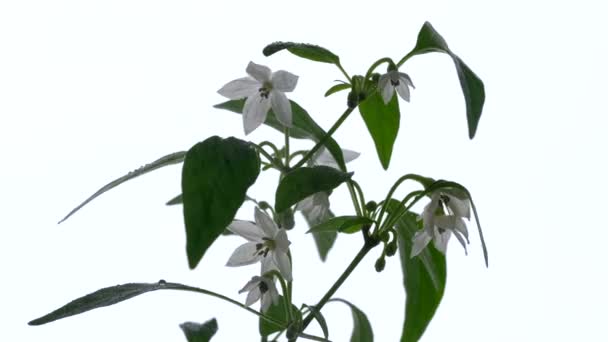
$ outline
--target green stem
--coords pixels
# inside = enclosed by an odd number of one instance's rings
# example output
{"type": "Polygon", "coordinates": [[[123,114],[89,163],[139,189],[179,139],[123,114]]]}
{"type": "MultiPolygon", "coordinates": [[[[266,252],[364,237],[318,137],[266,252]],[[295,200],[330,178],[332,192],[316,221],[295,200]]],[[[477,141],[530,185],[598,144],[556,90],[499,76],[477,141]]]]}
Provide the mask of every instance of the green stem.
{"type": "Polygon", "coordinates": [[[284,130],[285,136],[285,166],[288,170],[289,168],[290,155],[289,134],[289,128],[287,127],[286,126],[284,130]]]}
{"type": "Polygon", "coordinates": [[[366,81],[371,75],[376,68],[383,63],[392,63],[392,59],[388,57],[385,57],[380,59],[370,66],[370,67],[367,72],[365,77],[366,81]]]}
{"type": "Polygon", "coordinates": [[[354,207],[358,216],[362,216],[361,206],[360,205],[358,200],[354,189],[352,184],[349,182],[348,181],[347,185],[351,198],[354,207]]]}
{"type": "Polygon", "coordinates": [[[215,292],[209,290],[180,284],[167,282],[163,287],[165,289],[169,289],[187,291],[205,294],[211,296],[218,298],[233,304],[252,313],[269,322],[282,327],[286,323],[280,322],[257,311],[237,301],[225,296],[215,292]]]}
{"type": "Polygon", "coordinates": [[[285,167],[281,164],[279,160],[274,158],[259,145],[253,144],[252,144],[260,154],[262,154],[270,163],[273,167],[281,171],[285,171],[285,167]]]}
{"type": "Polygon", "coordinates": [[[400,60],[396,65],[398,68],[406,61],[411,57],[414,56],[413,51],[412,51],[409,53],[400,60]]]}
{"type": "MultiPolygon", "coordinates": [[[[366,240],[366,242],[362,248],[344,271],[332,286],[327,292],[315,306],[315,311],[320,312],[322,308],[344,282],[348,278],[352,272],[358,265],[365,256],[375,245],[366,240]]],[[[311,312],[304,318],[301,331],[304,331],[311,322],[314,316],[312,312],[311,312]]]]}
{"type": "Polygon", "coordinates": [[[310,150],[308,152],[292,169],[298,168],[305,164],[313,155],[317,150],[323,146],[348,117],[352,112],[355,108],[348,108],[340,117],[329,130],[314,147],[310,150]]]}
{"type": "Polygon", "coordinates": [[[301,333],[297,336],[307,339],[309,339],[315,341],[327,342],[330,340],[320,337],[318,337],[316,336],[303,333],[301,333]]]}
{"type": "Polygon", "coordinates": [[[360,199],[361,212],[366,216],[367,216],[365,206],[366,203],[364,195],[362,190],[359,184],[355,181],[351,179],[350,182],[354,188],[355,188],[360,199]]]}
{"type": "Polygon", "coordinates": [[[350,77],[346,71],[344,69],[340,63],[338,62],[336,65],[347,79],[350,82],[348,83],[352,82],[351,78],[350,77]]]}

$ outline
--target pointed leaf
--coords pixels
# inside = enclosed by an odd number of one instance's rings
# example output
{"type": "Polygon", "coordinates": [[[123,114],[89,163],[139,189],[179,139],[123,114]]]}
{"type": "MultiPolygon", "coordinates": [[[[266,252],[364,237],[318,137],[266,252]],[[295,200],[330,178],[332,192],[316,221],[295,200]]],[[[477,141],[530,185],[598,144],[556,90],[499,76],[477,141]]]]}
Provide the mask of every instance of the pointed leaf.
{"type": "Polygon", "coordinates": [[[182,194],[179,194],[167,202],[166,205],[169,206],[174,205],[183,204],[183,199],[182,194]]]}
{"type": "MultiPolygon", "coordinates": [[[[264,314],[269,317],[279,322],[284,322],[286,325],[288,322],[288,318],[285,312],[285,300],[283,296],[279,296],[279,300],[276,305],[272,304],[264,314]]],[[[275,324],[261,318],[260,317],[259,324],[259,331],[261,336],[267,336],[273,333],[284,329],[285,327],[278,326],[275,324]]],[[[297,319],[301,319],[301,314],[299,310],[293,305],[291,305],[292,309],[292,313],[295,314],[297,319]]]]}
{"type": "Polygon", "coordinates": [[[483,82],[459,57],[450,50],[445,40],[433,27],[429,22],[425,22],[419,33],[417,43],[414,49],[407,56],[412,56],[432,52],[442,52],[447,54],[453,59],[465,100],[466,107],[469,137],[472,139],[475,135],[482,112],[485,99],[485,91],[483,82]]]}
{"type": "Polygon", "coordinates": [[[183,165],[182,180],[183,209],[187,238],[187,253],[190,268],[195,268],[207,250],[216,239],[232,221],[237,211],[245,200],[247,190],[256,180],[260,171],[260,162],[256,151],[251,147],[250,143],[232,137],[225,139],[215,136],[197,144],[188,151],[183,165]]]}
{"type": "Polygon", "coordinates": [[[316,45],[290,42],[275,42],[268,45],[263,49],[263,55],[268,56],[285,49],[297,56],[307,59],[319,62],[335,64],[339,64],[339,57],[330,51],[322,47],[316,45]]]}
{"type": "Polygon", "coordinates": [[[391,157],[394,143],[398,134],[400,121],[400,114],[397,96],[393,96],[389,103],[385,104],[379,92],[376,91],[362,102],[359,105],[359,110],[370,133],[374,141],[379,158],[382,165],[385,170],[389,167],[391,157]]]}
{"type": "Polygon", "coordinates": [[[145,293],[158,290],[180,290],[207,293],[209,293],[205,290],[176,283],[171,283],[161,280],[156,283],[131,283],[104,288],[77,299],[50,313],[27,323],[33,326],[45,324],[57,320],[86,312],[98,308],[113,305],[145,293]]]}
{"type": "MultiPolygon", "coordinates": [[[[299,104],[291,100],[293,126],[289,130],[289,135],[294,138],[299,139],[309,139],[317,142],[322,140],[326,133],[299,104]]],[[[325,142],[324,145],[334,158],[341,170],[346,170],[342,149],[333,138],[329,137],[325,142]]],[[[228,110],[242,115],[245,99],[228,101],[214,106],[216,108],[228,110]]],[[[284,126],[277,120],[275,114],[270,110],[264,123],[265,124],[277,130],[283,134],[284,130],[284,126]]]]}
{"type": "Polygon", "coordinates": [[[353,233],[359,231],[363,225],[370,225],[375,222],[370,218],[358,216],[338,216],[340,217],[335,217],[324,222],[311,228],[308,232],[324,233],[329,232],[340,232],[353,233]]]}
{"type": "MultiPolygon", "coordinates": [[[[327,256],[334,244],[338,234],[336,232],[318,233],[312,233],[319,256],[323,262],[327,260],[327,256]]],[[[334,217],[335,215],[329,209],[327,217],[322,218],[310,217],[307,212],[301,212],[310,229],[314,226],[334,217]]]]}
{"type": "Polygon", "coordinates": [[[127,181],[139,176],[166,166],[182,162],[187,152],[183,152],[178,152],[167,155],[151,163],[145,165],[105,185],[66,215],[59,223],[63,222],[87,204],[102,194],[127,181]]]}
{"type": "Polygon", "coordinates": [[[351,303],[343,299],[336,298],[329,301],[338,301],[343,303],[349,306],[351,310],[353,318],[353,329],[350,341],[353,342],[373,342],[373,331],[370,323],[367,317],[364,312],[363,312],[351,303]]]}
{"type": "Polygon", "coordinates": [[[275,201],[275,208],[277,212],[281,212],[309,196],[321,191],[329,191],[335,188],[351,177],[353,173],[346,173],[330,167],[324,166],[316,166],[314,167],[302,167],[294,170],[286,174],[280,182],[276,192],[275,201]]]}
{"type": "Polygon", "coordinates": [[[214,318],[202,324],[191,322],[187,322],[180,324],[180,327],[184,333],[186,337],[188,342],[209,342],[213,336],[214,336],[218,329],[217,320],[214,318]]]}
{"type": "MultiPolygon", "coordinates": [[[[403,327],[401,342],[418,341],[425,331],[442,299],[446,283],[447,269],[445,256],[435,248],[431,242],[418,256],[411,258],[412,239],[416,231],[422,228],[422,222],[417,220],[417,215],[411,212],[407,212],[396,222],[395,227],[397,231],[398,245],[404,280],[406,295],[405,320],[403,327]]],[[[388,213],[395,212],[400,205],[398,201],[392,199],[388,206],[388,213]]]]}
{"type": "Polygon", "coordinates": [[[337,84],[329,88],[324,95],[326,97],[330,96],[331,95],[340,91],[341,91],[352,88],[351,87],[351,85],[347,83],[339,83],[341,84],[337,84]]]}

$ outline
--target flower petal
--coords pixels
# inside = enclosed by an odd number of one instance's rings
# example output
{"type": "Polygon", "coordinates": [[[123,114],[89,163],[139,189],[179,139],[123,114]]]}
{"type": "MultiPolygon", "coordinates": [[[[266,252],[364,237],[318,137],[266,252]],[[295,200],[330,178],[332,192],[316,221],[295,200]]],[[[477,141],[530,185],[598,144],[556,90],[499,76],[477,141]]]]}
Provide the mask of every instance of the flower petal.
{"type": "Polygon", "coordinates": [[[284,126],[291,127],[292,125],[292,110],[290,102],[284,93],[275,89],[271,91],[270,97],[273,111],[276,117],[284,126]]]}
{"type": "Polygon", "coordinates": [[[283,253],[287,253],[289,249],[289,247],[291,243],[288,239],[285,229],[279,229],[277,233],[274,238],[276,251],[282,252],[283,253]]]}
{"type": "Polygon", "coordinates": [[[454,231],[454,234],[464,249],[465,251],[465,255],[468,255],[468,253],[465,241],[464,239],[458,231],[454,231]]]}
{"type": "Polygon", "coordinates": [[[410,93],[408,85],[405,82],[401,81],[400,81],[398,86],[394,88],[396,88],[396,90],[401,98],[408,102],[410,101],[410,93]]]}
{"type": "Polygon", "coordinates": [[[258,244],[254,242],[247,242],[236,249],[232,254],[227,262],[226,266],[235,267],[249,265],[257,262],[263,257],[257,254],[258,251],[256,245],[258,244]]]}
{"type": "Polygon", "coordinates": [[[262,278],[258,276],[255,276],[238,292],[239,294],[247,291],[251,291],[251,290],[259,285],[260,281],[262,281],[262,278]]]}
{"type": "Polygon", "coordinates": [[[290,92],[294,90],[296,86],[299,77],[289,72],[282,70],[273,73],[271,77],[271,81],[273,88],[282,92],[290,92]]]}
{"type": "Polygon", "coordinates": [[[261,298],[261,306],[260,308],[261,312],[265,313],[270,307],[272,303],[272,297],[269,296],[267,292],[266,294],[263,294],[261,298]]]}
{"type": "Polygon", "coordinates": [[[351,162],[352,161],[360,156],[360,153],[358,152],[346,149],[342,149],[344,159],[345,163],[351,162]]]}
{"type": "Polygon", "coordinates": [[[273,254],[274,261],[278,268],[282,276],[288,281],[292,281],[292,270],[291,263],[287,254],[279,251],[275,251],[273,254]]]}
{"type": "Polygon", "coordinates": [[[278,228],[275,222],[265,213],[256,206],[254,209],[254,216],[257,226],[263,230],[265,237],[272,239],[274,238],[278,231],[278,228]]]}
{"type": "Polygon", "coordinates": [[[263,258],[261,261],[261,274],[264,275],[269,272],[275,270],[279,271],[279,270],[273,259],[272,255],[269,254],[268,256],[263,258]]]}
{"type": "Polygon", "coordinates": [[[219,94],[232,100],[244,98],[249,96],[253,94],[258,91],[259,87],[261,86],[259,82],[252,78],[248,77],[238,79],[234,80],[228,83],[218,90],[219,94]]]}
{"type": "Polygon", "coordinates": [[[248,293],[246,300],[246,306],[250,306],[251,305],[257,301],[262,297],[262,294],[259,288],[259,283],[258,286],[257,286],[248,293]]]}
{"type": "Polygon", "coordinates": [[[441,232],[440,233],[439,229],[435,229],[435,231],[433,239],[434,244],[437,249],[445,255],[447,250],[447,245],[449,241],[449,239],[451,235],[451,230],[445,230],[441,232]]]}
{"type": "Polygon", "coordinates": [[[315,195],[310,195],[296,204],[295,210],[299,210],[305,212],[312,210],[313,206],[313,196],[315,195]]]}
{"type": "Polygon", "coordinates": [[[411,249],[410,257],[412,258],[416,256],[421,253],[423,249],[427,246],[431,239],[431,237],[426,230],[420,230],[415,233],[415,234],[413,238],[412,251],[411,249]]]}
{"type": "Polygon", "coordinates": [[[263,123],[266,119],[266,117],[271,105],[269,100],[263,97],[257,92],[246,99],[243,111],[243,121],[245,134],[249,134],[263,123]]]}
{"type": "Polygon", "coordinates": [[[461,199],[455,196],[450,194],[444,193],[449,199],[447,205],[449,209],[451,209],[454,215],[460,217],[464,217],[470,220],[470,207],[468,199],[461,199]]]}
{"type": "Polygon", "coordinates": [[[411,79],[409,75],[408,74],[399,72],[398,75],[400,82],[405,82],[406,84],[407,85],[413,87],[411,88],[415,88],[411,79]]]}
{"type": "Polygon", "coordinates": [[[235,220],[226,228],[230,231],[252,242],[260,242],[265,235],[263,230],[252,222],[239,220],[235,220]]]}
{"type": "Polygon", "coordinates": [[[269,82],[272,74],[271,69],[265,66],[257,64],[253,62],[249,62],[248,67],[247,65],[246,71],[250,76],[261,83],[269,82]]]}
{"type": "Polygon", "coordinates": [[[392,98],[394,94],[394,88],[391,83],[388,82],[388,76],[385,83],[381,88],[379,84],[379,86],[380,92],[381,90],[381,95],[385,104],[388,104],[392,98]]]}

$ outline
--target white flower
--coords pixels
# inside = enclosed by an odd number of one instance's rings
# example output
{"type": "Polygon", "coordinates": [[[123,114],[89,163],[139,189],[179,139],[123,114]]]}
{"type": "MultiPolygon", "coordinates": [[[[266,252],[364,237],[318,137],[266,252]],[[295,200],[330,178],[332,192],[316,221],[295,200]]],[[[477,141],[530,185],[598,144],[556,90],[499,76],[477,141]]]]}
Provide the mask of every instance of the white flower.
{"type": "Polygon", "coordinates": [[[421,218],[423,221],[423,229],[416,232],[413,238],[413,244],[411,253],[411,257],[418,255],[427,245],[432,239],[436,248],[440,251],[445,254],[447,249],[447,244],[452,234],[453,233],[467,252],[466,247],[465,240],[468,244],[468,231],[463,218],[470,219],[470,207],[468,198],[460,198],[453,194],[445,192],[435,192],[431,197],[431,202],[425,206],[421,218]]]}
{"type": "Polygon", "coordinates": [[[272,270],[278,269],[282,276],[288,281],[292,281],[292,271],[291,262],[288,255],[290,242],[284,229],[279,229],[274,221],[267,215],[256,207],[254,212],[255,224],[248,221],[235,220],[227,227],[230,231],[250,241],[240,246],[233,252],[226,265],[229,266],[241,266],[253,264],[259,261],[262,263],[262,275],[272,270]]]}
{"type": "MultiPolygon", "coordinates": [[[[330,204],[327,192],[318,192],[302,200],[296,205],[295,209],[302,211],[311,224],[319,224],[329,218],[329,208],[330,204]]],[[[332,167],[338,169],[339,167],[333,156],[329,153],[325,147],[321,147],[312,157],[308,162],[308,166],[313,166],[320,165],[332,167]]],[[[347,163],[359,157],[360,153],[342,148],[342,151],[345,163],[347,163]]]]}
{"type": "Polygon", "coordinates": [[[274,280],[267,277],[254,276],[238,293],[249,292],[246,299],[246,305],[249,306],[261,299],[261,311],[265,313],[272,303],[278,304],[279,296],[274,280]]]}
{"type": "Polygon", "coordinates": [[[392,98],[396,89],[401,98],[408,102],[410,101],[410,92],[409,87],[415,88],[412,82],[410,77],[406,74],[402,73],[395,69],[389,71],[385,74],[381,76],[378,83],[378,87],[380,91],[385,104],[387,104],[392,98]]]}
{"type": "Polygon", "coordinates": [[[291,104],[284,93],[293,91],[298,81],[298,76],[282,70],[273,73],[268,67],[260,65],[250,62],[245,71],[252,77],[246,77],[234,80],[223,86],[217,93],[232,100],[246,98],[243,110],[243,120],[245,135],[251,132],[265,121],[268,111],[272,107],[277,119],[284,125],[288,127],[292,127],[292,113],[291,104]]]}

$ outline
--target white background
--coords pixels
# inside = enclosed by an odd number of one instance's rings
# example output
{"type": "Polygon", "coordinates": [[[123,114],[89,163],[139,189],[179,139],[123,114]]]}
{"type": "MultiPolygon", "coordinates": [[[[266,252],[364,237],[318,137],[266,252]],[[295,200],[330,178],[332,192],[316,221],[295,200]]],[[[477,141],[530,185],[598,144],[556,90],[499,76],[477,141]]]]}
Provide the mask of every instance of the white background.
{"type": "MultiPolygon", "coordinates": [[[[214,341],[257,340],[257,317],[213,298],[188,293],[158,292],[40,327],[29,327],[25,323],[95,289],[125,282],[152,282],[162,278],[206,288],[243,300],[236,292],[259,269],[255,266],[234,269],[223,267],[232,250],[243,241],[236,237],[218,239],[195,271],[188,270],[181,208],[163,205],[180,191],[180,166],[172,166],[126,184],[100,197],[60,226],[55,223],[101,185],[165,154],[185,149],[212,135],[243,137],[241,117],[210,107],[225,100],[215,93],[225,83],[242,75],[249,60],[300,75],[298,87],[292,95],[326,130],[344,109],[345,93],[324,99],[323,92],[342,76],[334,67],[297,58],[285,52],[266,58],[260,53],[265,44],[278,40],[316,43],[338,53],[350,74],[362,73],[379,57],[400,58],[414,46],[419,27],[428,19],[458,55],[485,81],[487,98],[476,139],[468,140],[464,103],[453,64],[446,55],[434,54],[415,57],[404,65],[416,85],[410,104],[401,102],[401,128],[389,172],[382,171],[370,138],[359,116],[354,114],[336,134],[341,146],[362,152],[361,158],[349,165],[370,199],[380,200],[398,176],[410,172],[457,181],[469,187],[478,205],[490,253],[490,267],[485,269],[477,234],[473,233],[468,257],[454,241],[450,249],[446,295],[422,341],[605,341],[608,298],[605,261],[606,221],[606,97],[607,61],[605,9],[596,1],[444,1],[307,2],[263,1],[120,1],[3,1],[0,5],[0,258],[1,341],[184,341],[178,323],[218,318],[220,328],[214,341]]],[[[378,249],[367,258],[337,294],[364,309],[372,323],[377,341],[396,341],[400,337],[404,298],[398,258],[391,258],[383,274],[372,270],[378,249]]],[[[294,257],[295,301],[314,304],[359,249],[359,235],[340,238],[325,265],[320,263],[311,239],[301,226],[290,233],[294,257]]],[[[351,313],[341,304],[329,304],[324,311],[333,341],[348,341],[351,329],[351,313]]],[[[271,201],[276,174],[265,174],[249,193],[271,201]]],[[[344,187],[331,197],[334,212],[347,215],[352,208],[344,187]]],[[[262,127],[246,138],[258,142],[268,137],[280,144],[281,135],[262,127]]],[[[237,217],[251,220],[252,207],[246,207],[237,217]]]]}

